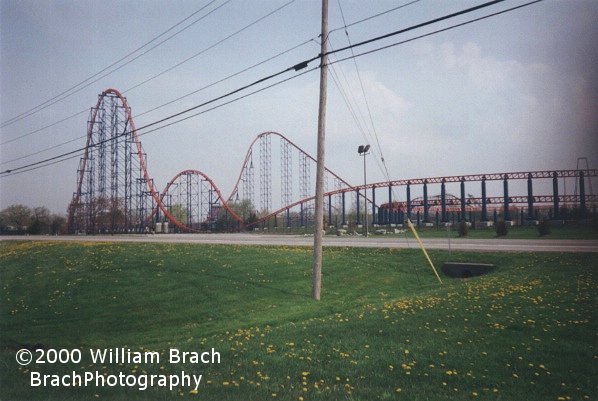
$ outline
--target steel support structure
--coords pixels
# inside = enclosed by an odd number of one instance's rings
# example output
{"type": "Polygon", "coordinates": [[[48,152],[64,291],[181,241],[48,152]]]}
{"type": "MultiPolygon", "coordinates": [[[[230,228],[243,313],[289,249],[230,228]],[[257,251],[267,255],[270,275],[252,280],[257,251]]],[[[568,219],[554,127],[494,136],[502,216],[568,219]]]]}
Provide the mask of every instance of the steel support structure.
{"type": "Polygon", "coordinates": [[[441,221],[444,223],[448,222],[448,217],[446,207],[446,188],[445,181],[444,179],[441,183],[441,221]]]}
{"type": "Polygon", "coordinates": [[[406,219],[411,219],[412,216],[411,215],[412,208],[411,201],[411,184],[409,180],[406,185],[406,189],[407,209],[407,214],[406,219]]]}
{"type": "Polygon", "coordinates": [[[360,193],[359,189],[357,190],[356,191],[356,225],[359,226],[361,225],[361,221],[360,216],[361,216],[360,211],[360,193]]]}
{"type": "Polygon", "coordinates": [[[509,198],[508,179],[508,175],[504,175],[503,182],[503,217],[504,221],[510,221],[511,219],[509,208],[509,202],[510,204],[509,198]]]}
{"type": "MultiPolygon", "coordinates": [[[[97,106],[91,108],[87,126],[87,143],[77,171],[77,188],[69,209],[69,228],[73,231],[88,233],[121,232],[139,232],[153,224],[152,219],[167,219],[184,231],[195,230],[207,222],[209,228],[222,207],[242,225],[243,221],[227,204],[233,196],[239,197],[238,185],[242,185],[243,199],[248,199],[255,208],[253,144],[259,141],[259,206],[267,215],[259,219],[262,223],[285,211],[286,225],[290,225],[290,211],[295,207],[301,207],[301,222],[307,226],[312,203],[310,166],[316,160],[282,135],[274,132],[261,133],[251,145],[231,196],[225,200],[208,176],[196,171],[178,178],[176,183],[169,183],[170,190],[159,195],[147,170],[147,159],[137,135],[126,100],[117,90],[108,89],[98,96],[97,106]],[[280,210],[272,211],[272,194],[271,137],[280,137],[281,173],[280,210]],[[294,173],[292,152],[296,150],[299,155],[299,174],[294,173]],[[185,215],[181,223],[172,214],[177,208],[177,200],[185,215]],[[293,199],[293,175],[299,182],[299,200],[293,199]],[[175,198],[177,190],[184,198],[175,198]]],[[[478,174],[459,176],[422,178],[372,183],[353,187],[326,168],[325,178],[334,177],[334,189],[325,193],[324,206],[328,211],[328,221],[332,224],[334,214],[341,214],[341,223],[347,225],[345,192],[358,193],[356,206],[360,209],[359,194],[364,196],[366,211],[372,201],[372,222],[391,224],[410,217],[417,211],[421,221],[429,222],[431,210],[440,214],[438,221],[463,220],[481,205],[481,221],[488,221],[488,207],[495,211],[502,205],[503,218],[510,221],[510,206],[517,207],[521,219],[535,219],[546,206],[537,205],[552,202],[550,213],[552,218],[562,218],[565,205],[575,205],[579,218],[587,218],[589,207],[596,208],[596,199],[592,191],[592,179],[598,176],[598,170],[589,168],[586,161],[585,169],[564,170],[478,174]],[[552,179],[552,195],[534,195],[534,179],[552,179]],[[527,180],[527,192],[525,196],[510,196],[509,191],[509,180],[527,180]],[[503,180],[503,197],[488,197],[486,183],[492,180],[503,180]],[[481,182],[482,195],[480,199],[465,196],[465,182],[481,182]],[[375,202],[376,190],[380,186],[388,189],[388,204],[377,206],[375,202]],[[393,201],[392,188],[406,186],[406,202],[393,201]],[[446,184],[460,182],[460,197],[451,197],[446,191],[446,184]],[[423,200],[413,199],[411,190],[413,185],[423,185],[423,200]],[[575,181],[575,195],[568,195],[565,186],[567,177],[575,181]],[[430,184],[441,184],[440,197],[429,196],[430,184]],[[559,179],[563,180],[563,195],[559,187],[559,179]],[[371,187],[371,199],[366,196],[371,187]]]]}
{"type": "Polygon", "coordinates": [[[531,174],[528,175],[527,184],[527,192],[528,202],[527,200],[528,209],[527,220],[531,220],[530,221],[534,219],[534,204],[533,187],[532,178],[531,174]]]}
{"type": "Polygon", "coordinates": [[[460,216],[459,221],[463,221],[466,220],[466,208],[465,187],[465,182],[464,178],[462,178],[460,184],[460,201],[461,205],[460,216]]]}
{"type": "MultiPolygon", "coordinates": [[[[429,223],[429,211],[428,192],[428,188],[427,183],[428,182],[424,181],[423,190],[423,200],[424,204],[423,210],[424,208],[423,218],[423,222],[425,223],[429,223]]],[[[419,217],[418,219],[418,224],[419,222],[419,217]]]]}
{"type": "Polygon", "coordinates": [[[586,200],[585,187],[585,182],[584,177],[585,175],[583,170],[579,170],[579,185],[580,211],[580,215],[583,220],[587,217],[586,200]]]}
{"type": "MultiPolygon", "coordinates": [[[[392,223],[392,209],[388,209],[386,213],[387,219],[386,218],[386,223],[390,226],[392,223]]],[[[392,199],[392,185],[388,185],[388,205],[392,205],[393,204],[392,199]]]]}
{"type": "Polygon", "coordinates": [[[260,211],[267,214],[272,210],[272,171],[271,148],[271,139],[270,135],[264,135],[260,138],[259,147],[260,173],[259,179],[260,183],[260,211]]]}
{"type": "Polygon", "coordinates": [[[310,165],[308,157],[305,153],[299,153],[299,185],[300,199],[304,199],[310,197],[310,190],[311,186],[310,181],[310,165]]]}
{"type": "Polygon", "coordinates": [[[553,209],[552,218],[557,220],[560,216],[559,205],[559,193],[558,180],[558,176],[556,172],[553,175],[553,209]]]}
{"type": "Polygon", "coordinates": [[[346,215],[346,205],[345,192],[343,192],[341,193],[342,199],[342,227],[347,226],[346,215]]]}
{"type": "Polygon", "coordinates": [[[481,215],[481,220],[482,222],[486,222],[488,221],[487,210],[487,205],[486,184],[486,178],[487,177],[483,176],[481,182],[481,200],[482,204],[481,215]]]}
{"type": "Polygon", "coordinates": [[[205,179],[201,179],[200,185],[201,201],[201,210],[199,219],[198,223],[205,225],[202,227],[197,227],[202,231],[206,230],[210,231],[214,229],[214,224],[218,217],[218,216],[214,214],[214,201],[213,190],[209,182],[205,179]]]}
{"type": "Polygon", "coordinates": [[[139,184],[145,184],[144,175],[132,146],[133,140],[132,133],[129,129],[128,118],[130,109],[122,103],[115,93],[104,93],[99,96],[97,105],[91,108],[87,124],[88,128],[86,152],[80,161],[77,173],[79,184],[69,208],[69,231],[92,234],[102,233],[129,232],[139,231],[143,223],[141,214],[147,207],[151,209],[150,201],[145,198],[151,195],[139,184]]]}
{"type": "MultiPolygon", "coordinates": [[[[376,188],[374,187],[372,187],[372,203],[371,201],[372,209],[372,227],[375,223],[376,225],[376,205],[375,198],[376,192],[375,194],[376,188]]],[[[366,201],[367,203],[367,199],[366,197],[366,201]]]]}
{"type": "Polygon", "coordinates": [[[242,176],[242,198],[249,201],[255,209],[254,173],[253,157],[253,153],[250,149],[249,160],[243,167],[242,176]]]}
{"type": "MultiPolygon", "coordinates": [[[[281,138],[280,142],[281,150],[280,148],[281,170],[281,207],[287,206],[292,203],[292,158],[291,143],[285,139],[281,138]]],[[[291,227],[290,214],[290,209],[286,209],[285,222],[286,227],[291,227]]]]}
{"type": "MultiPolygon", "coordinates": [[[[341,225],[344,225],[345,220],[344,215],[344,196],[342,193],[338,192],[336,195],[336,200],[335,207],[336,205],[335,218],[335,225],[338,229],[338,217],[339,211],[342,211],[341,225]]],[[[339,179],[335,178],[334,183],[334,191],[338,191],[342,190],[343,186],[343,184],[339,179]]]]}

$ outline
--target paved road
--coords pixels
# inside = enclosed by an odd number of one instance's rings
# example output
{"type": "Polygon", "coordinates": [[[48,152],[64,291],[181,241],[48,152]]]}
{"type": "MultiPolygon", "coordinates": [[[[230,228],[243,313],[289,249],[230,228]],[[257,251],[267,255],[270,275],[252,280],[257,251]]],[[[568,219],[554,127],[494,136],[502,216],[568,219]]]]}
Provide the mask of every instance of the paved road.
{"type": "MultiPolygon", "coordinates": [[[[103,242],[107,241],[128,242],[188,243],[223,244],[309,246],[313,246],[313,237],[296,235],[265,235],[249,233],[239,234],[171,234],[163,235],[128,235],[68,236],[0,236],[0,241],[9,240],[22,240],[85,241],[103,242]]],[[[452,250],[486,251],[583,252],[598,252],[598,240],[569,240],[535,239],[528,240],[514,239],[464,239],[451,239],[450,246],[452,250]]],[[[393,237],[380,237],[376,236],[367,238],[326,236],[324,240],[324,246],[355,247],[404,248],[417,248],[419,244],[413,239],[409,239],[393,237]]],[[[430,249],[448,249],[449,244],[447,239],[423,239],[424,245],[430,249]]]]}

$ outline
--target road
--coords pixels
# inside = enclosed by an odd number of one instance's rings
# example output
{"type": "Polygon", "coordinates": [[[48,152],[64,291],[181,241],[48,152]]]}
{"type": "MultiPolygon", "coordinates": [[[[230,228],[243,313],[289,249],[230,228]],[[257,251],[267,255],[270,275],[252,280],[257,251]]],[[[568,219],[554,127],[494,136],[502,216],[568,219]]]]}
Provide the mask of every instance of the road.
{"type": "MultiPolygon", "coordinates": [[[[251,233],[240,233],[238,234],[182,234],[130,235],[66,236],[0,236],[0,241],[15,240],[60,241],[127,242],[186,243],[209,244],[273,245],[280,246],[313,246],[313,237],[298,235],[267,235],[251,233]]],[[[598,252],[598,240],[524,239],[476,239],[460,238],[449,241],[451,250],[473,251],[546,252],[598,252]]],[[[376,236],[366,238],[346,236],[341,237],[333,236],[324,236],[323,246],[348,247],[407,248],[417,248],[419,244],[413,239],[376,236]]],[[[447,239],[435,239],[422,239],[426,249],[449,249],[449,243],[447,239]]]]}

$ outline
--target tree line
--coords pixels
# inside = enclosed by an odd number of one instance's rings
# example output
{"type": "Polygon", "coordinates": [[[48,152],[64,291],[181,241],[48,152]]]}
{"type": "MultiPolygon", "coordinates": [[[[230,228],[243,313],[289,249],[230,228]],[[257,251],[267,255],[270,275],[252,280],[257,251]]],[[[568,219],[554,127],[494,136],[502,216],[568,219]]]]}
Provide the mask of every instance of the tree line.
{"type": "Polygon", "coordinates": [[[14,204],[0,211],[0,234],[21,234],[44,235],[56,235],[66,233],[66,217],[51,213],[48,208],[42,206],[33,208],[20,204],[14,204]]]}

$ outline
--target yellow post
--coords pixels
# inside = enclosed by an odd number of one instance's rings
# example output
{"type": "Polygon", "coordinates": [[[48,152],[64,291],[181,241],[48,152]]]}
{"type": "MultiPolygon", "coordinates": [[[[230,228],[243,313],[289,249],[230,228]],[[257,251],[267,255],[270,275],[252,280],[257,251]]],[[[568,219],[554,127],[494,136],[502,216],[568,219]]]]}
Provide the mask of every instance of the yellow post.
{"type": "Polygon", "coordinates": [[[426,257],[440,284],[442,284],[442,281],[435,268],[420,238],[415,229],[415,228],[411,222],[410,219],[407,219],[407,223],[412,232],[417,240],[423,252],[426,257]]]}

